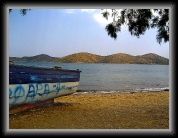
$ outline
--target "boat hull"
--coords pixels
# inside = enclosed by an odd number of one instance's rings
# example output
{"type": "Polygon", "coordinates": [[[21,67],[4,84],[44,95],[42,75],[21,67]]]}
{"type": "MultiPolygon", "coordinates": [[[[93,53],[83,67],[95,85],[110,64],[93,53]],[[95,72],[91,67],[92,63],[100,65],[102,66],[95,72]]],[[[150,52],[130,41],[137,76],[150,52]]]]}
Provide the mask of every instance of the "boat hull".
{"type": "Polygon", "coordinates": [[[12,105],[28,104],[35,103],[43,101],[50,99],[56,98],[62,96],[71,94],[77,91],[79,83],[79,82],[60,82],[55,83],[39,83],[21,84],[15,84],[9,85],[9,107],[14,106],[12,105]]]}
{"type": "Polygon", "coordinates": [[[45,101],[56,98],[62,96],[71,94],[77,91],[79,83],[80,77],[80,72],[82,72],[77,69],[78,70],[70,70],[58,68],[48,68],[40,67],[28,66],[16,65],[13,64],[9,65],[9,107],[15,106],[18,105],[24,105],[38,103],[44,101],[45,101]]]}

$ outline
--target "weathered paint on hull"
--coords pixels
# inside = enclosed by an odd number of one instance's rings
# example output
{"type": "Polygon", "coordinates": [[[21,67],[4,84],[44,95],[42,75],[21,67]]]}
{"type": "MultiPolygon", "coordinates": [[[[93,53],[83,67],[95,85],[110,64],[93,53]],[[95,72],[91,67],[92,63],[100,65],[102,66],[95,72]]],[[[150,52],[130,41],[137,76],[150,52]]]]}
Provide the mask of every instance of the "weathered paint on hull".
{"type": "Polygon", "coordinates": [[[28,66],[9,64],[9,114],[23,110],[29,109],[34,107],[48,103],[54,102],[54,98],[62,96],[71,94],[77,91],[79,83],[80,75],[81,70],[80,72],[77,68],[77,70],[73,70],[61,69],[62,68],[56,66],[51,68],[38,67],[32,66],[28,66]]]}
{"type": "Polygon", "coordinates": [[[76,70],[71,70],[61,69],[49,68],[37,67],[31,66],[13,65],[9,65],[9,84],[21,84],[38,83],[46,83],[63,82],[79,82],[80,76],[80,72],[82,71],[76,70]]]}
{"type": "Polygon", "coordinates": [[[58,82],[56,83],[39,83],[21,84],[10,84],[9,87],[9,107],[16,105],[27,104],[37,103],[43,101],[50,99],[55,99],[53,98],[59,97],[65,95],[71,94],[77,91],[79,83],[80,82],[58,82]]]}

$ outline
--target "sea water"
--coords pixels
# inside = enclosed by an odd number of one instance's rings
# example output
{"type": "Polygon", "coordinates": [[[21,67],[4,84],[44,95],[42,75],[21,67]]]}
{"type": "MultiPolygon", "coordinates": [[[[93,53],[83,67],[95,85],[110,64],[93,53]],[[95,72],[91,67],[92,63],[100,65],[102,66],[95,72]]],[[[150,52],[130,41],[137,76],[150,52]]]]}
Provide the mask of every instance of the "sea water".
{"type": "Polygon", "coordinates": [[[48,67],[59,66],[63,68],[64,69],[71,69],[75,70],[78,69],[83,72],[81,72],[80,80],[78,90],[85,91],[119,91],[124,92],[135,91],[158,91],[165,90],[169,89],[169,65],[161,65],[139,64],[119,64],[97,63],[67,63],[45,62],[14,62],[14,64],[22,65],[35,66],[48,67]]]}

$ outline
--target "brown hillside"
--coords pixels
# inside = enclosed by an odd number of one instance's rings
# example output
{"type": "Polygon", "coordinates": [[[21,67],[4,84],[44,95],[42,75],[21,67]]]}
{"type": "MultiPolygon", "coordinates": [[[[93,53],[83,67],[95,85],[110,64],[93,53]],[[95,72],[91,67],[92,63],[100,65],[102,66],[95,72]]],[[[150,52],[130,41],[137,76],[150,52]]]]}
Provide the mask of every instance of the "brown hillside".
{"type": "Polygon", "coordinates": [[[158,55],[151,53],[152,54],[147,54],[140,56],[134,56],[127,54],[121,53],[105,56],[101,56],[85,52],[80,52],[82,53],[77,53],[73,54],[54,60],[54,62],[72,63],[107,63],[124,64],[163,64],[167,65],[169,64],[169,60],[158,55]]]}
{"type": "Polygon", "coordinates": [[[168,65],[169,63],[169,59],[162,57],[156,54],[152,53],[147,54],[138,56],[133,56],[128,54],[120,53],[115,54],[106,56],[102,56],[85,52],[79,52],[81,53],[76,53],[60,58],[51,57],[47,55],[43,54],[35,56],[29,57],[24,57],[20,58],[14,57],[9,57],[9,60],[16,61],[35,62],[52,62],[71,63],[106,63],[123,64],[159,64],[168,65]]]}
{"type": "Polygon", "coordinates": [[[81,53],[77,53],[66,56],[63,57],[58,59],[54,60],[54,62],[58,62],[71,63],[98,63],[100,61],[101,57],[102,56],[91,54],[92,53],[82,52],[81,53]]]}
{"type": "Polygon", "coordinates": [[[115,63],[126,64],[130,64],[134,63],[134,61],[135,57],[128,54],[119,53],[117,54],[110,55],[106,57],[104,58],[106,59],[103,59],[105,63],[115,63]]]}

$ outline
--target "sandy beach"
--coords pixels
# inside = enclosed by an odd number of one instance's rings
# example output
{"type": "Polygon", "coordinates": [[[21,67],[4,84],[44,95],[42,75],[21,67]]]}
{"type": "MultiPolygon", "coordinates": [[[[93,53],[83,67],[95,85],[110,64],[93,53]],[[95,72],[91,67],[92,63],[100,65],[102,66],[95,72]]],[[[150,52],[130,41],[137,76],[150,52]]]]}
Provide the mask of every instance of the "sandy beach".
{"type": "Polygon", "coordinates": [[[53,105],[49,105],[45,107],[35,108],[25,111],[9,115],[9,129],[169,129],[169,91],[163,91],[161,92],[152,92],[118,93],[91,93],[93,94],[85,93],[75,93],[71,95],[60,97],[55,99],[53,105]]]}

